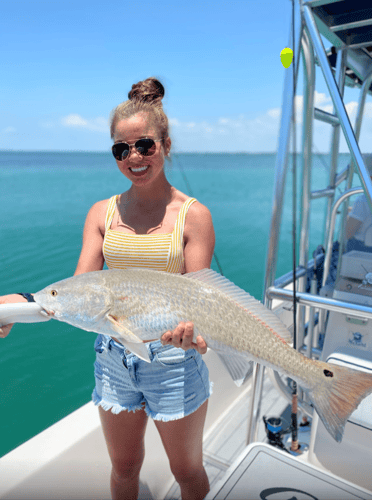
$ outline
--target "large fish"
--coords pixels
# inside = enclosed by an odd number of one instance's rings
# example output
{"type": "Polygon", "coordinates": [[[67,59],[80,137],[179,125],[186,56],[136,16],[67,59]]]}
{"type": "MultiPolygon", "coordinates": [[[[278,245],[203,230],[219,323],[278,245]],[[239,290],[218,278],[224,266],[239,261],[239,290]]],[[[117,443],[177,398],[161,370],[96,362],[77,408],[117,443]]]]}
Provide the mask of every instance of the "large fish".
{"type": "Polygon", "coordinates": [[[36,303],[55,318],[82,329],[116,337],[130,350],[145,361],[150,361],[144,341],[159,337],[168,330],[174,330],[180,321],[192,321],[194,325],[194,342],[197,335],[202,335],[209,347],[217,352],[237,385],[241,385],[251,366],[251,361],[256,361],[292,378],[306,391],[324,425],[337,442],[341,442],[345,424],[348,418],[366,396],[372,392],[372,375],[362,372],[306,358],[290,346],[291,336],[288,330],[275,314],[243,290],[211,269],[181,275],[146,269],[92,271],[52,284],[34,295],[36,303]]]}

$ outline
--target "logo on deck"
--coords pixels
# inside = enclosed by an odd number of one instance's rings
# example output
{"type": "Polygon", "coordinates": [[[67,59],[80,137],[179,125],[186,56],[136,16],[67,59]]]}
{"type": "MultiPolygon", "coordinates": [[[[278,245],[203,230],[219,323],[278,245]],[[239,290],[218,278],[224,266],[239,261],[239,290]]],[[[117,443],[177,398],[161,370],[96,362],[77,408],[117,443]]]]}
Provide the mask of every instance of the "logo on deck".
{"type": "Polygon", "coordinates": [[[320,500],[311,494],[306,492],[302,490],[296,489],[290,487],[286,488],[280,487],[272,487],[274,488],[269,488],[261,491],[260,496],[261,500],[272,500],[276,499],[287,500],[320,500]],[[284,496],[283,494],[287,494],[284,496]],[[292,494],[295,493],[295,495],[292,494]]]}
{"type": "Polygon", "coordinates": [[[349,344],[360,347],[366,347],[366,343],[364,343],[362,342],[363,336],[360,332],[352,332],[353,338],[351,339],[349,339],[349,344]]]}

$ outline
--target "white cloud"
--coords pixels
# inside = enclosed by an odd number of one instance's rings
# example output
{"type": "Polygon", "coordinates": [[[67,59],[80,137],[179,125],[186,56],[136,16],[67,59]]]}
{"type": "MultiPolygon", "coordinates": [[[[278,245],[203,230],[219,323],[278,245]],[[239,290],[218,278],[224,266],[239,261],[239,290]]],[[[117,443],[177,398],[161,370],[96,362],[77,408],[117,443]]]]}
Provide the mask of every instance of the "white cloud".
{"type": "Polygon", "coordinates": [[[327,105],[332,102],[330,97],[323,93],[319,93],[316,91],[313,93],[315,94],[314,97],[315,106],[321,108],[325,105],[327,105]]]}
{"type": "Polygon", "coordinates": [[[356,116],[356,112],[358,107],[358,103],[354,101],[347,103],[345,107],[349,116],[349,118],[355,118],[356,116]]]}
{"type": "Polygon", "coordinates": [[[10,126],[6,127],[6,128],[2,130],[2,132],[7,134],[10,133],[14,133],[16,132],[16,128],[12,126],[10,126]]]}
{"type": "Polygon", "coordinates": [[[77,114],[71,114],[61,119],[61,124],[66,127],[79,128],[91,130],[106,133],[108,133],[109,127],[108,123],[106,118],[102,117],[98,117],[90,120],[86,119],[81,116],[77,114]]]}
{"type": "MultiPolygon", "coordinates": [[[[213,120],[205,121],[183,122],[175,117],[168,121],[176,127],[170,132],[179,151],[228,151],[273,152],[277,150],[281,115],[281,107],[267,109],[264,113],[251,118],[241,114],[236,116],[221,116],[213,120]]],[[[332,128],[328,124],[315,120],[314,124],[313,139],[314,151],[329,152],[332,128]]],[[[362,151],[369,149],[368,144],[372,143],[372,103],[367,102],[365,107],[360,146],[362,151]]],[[[297,149],[302,146],[303,96],[297,94],[295,104],[296,108],[297,140],[297,149]]],[[[330,113],[334,112],[331,98],[324,93],[315,92],[314,97],[315,106],[330,113]]],[[[358,102],[351,101],[346,104],[346,109],[353,127],[354,125],[358,102]]],[[[340,152],[348,151],[342,132],[340,152]]]]}
{"type": "Polygon", "coordinates": [[[277,118],[280,117],[281,113],[281,109],[279,108],[275,108],[268,110],[267,114],[271,117],[273,118],[277,118]]]}
{"type": "Polygon", "coordinates": [[[88,122],[79,115],[75,114],[71,114],[67,116],[62,118],[61,121],[62,125],[69,127],[86,127],[88,123],[88,122]]]}
{"type": "MultiPolygon", "coordinates": [[[[248,117],[244,114],[215,117],[215,119],[205,120],[183,121],[178,118],[169,118],[171,136],[175,149],[182,151],[226,151],[273,152],[277,150],[281,115],[281,107],[267,108],[264,112],[252,117],[248,117]]],[[[72,113],[63,117],[59,123],[55,122],[54,126],[59,125],[77,130],[90,130],[109,135],[109,127],[107,119],[103,117],[98,117],[89,119],[77,113],[72,113]]],[[[313,134],[315,151],[329,152],[332,128],[323,122],[315,121],[313,134]]],[[[360,146],[362,150],[366,151],[372,141],[372,102],[367,102],[365,107],[360,146]]],[[[301,148],[302,140],[303,105],[304,100],[302,95],[297,95],[295,100],[297,132],[297,147],[301,148]]],[[[314,96],[315,106],[329,113],[333,113],[333,104],[331,98],[324,93],[315,92],[314,96]]],[[[354,126],[358,102],[350,100],[345,106],[352,124],[354,126]]],[[[340,152],[348,151],[345,141],[341,132],[340,152]]],[[[6,127],[1,132],[10,134],[16,132],[15,127],[6,127]]],[[[41,126],[51,128],[54,124],[46,120],[41,126]]]]}
{"type": "Polygon", "coordinates": [[[44,128],[53,128],[55,127],[55,123],[48,121],[44,121],[46,122],[40,122],[40,126],[44,128]]]}
{"type": "Polygon", "coordinates": [[[372,103],[370,102],[366,102],[365,107],[364,114],[364,118],[372,118],[372,103]]]}
{"type": "Polygon", "coordinates": [[[169,119],[169,124],[172,126],[179,126],[180,123],[178,119],[174,118],[175,119],[169,119]]]}

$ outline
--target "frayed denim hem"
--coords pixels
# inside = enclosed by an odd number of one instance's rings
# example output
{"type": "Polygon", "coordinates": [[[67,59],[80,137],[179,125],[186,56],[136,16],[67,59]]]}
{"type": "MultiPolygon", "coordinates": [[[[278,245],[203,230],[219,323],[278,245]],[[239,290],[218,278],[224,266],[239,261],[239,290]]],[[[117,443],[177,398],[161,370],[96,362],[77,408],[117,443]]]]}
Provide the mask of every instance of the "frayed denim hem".
{"type": "Polygon", "coordinates": [[[185,417],[193,413],[212,395],[213,391],[213,387],[214,383],[210,381],[209,384],[209,394],[197,407],[186,413],[185,412],[181,412],[177,414],[173,415],[166,415],[155,412],[152,411],[148,409],[147,404],[145,407],[145,411],[148,417],[151,417],[153,420],[167,422],[177,420],[185,417]]]}
{"type": "Polygon", "coordinates": [[[96,390],[94,390],[92,395],[92,399],[95,406],[99,406],[103,408],[103,410],[107,411],[112,410],[110,411],[114,414],[118,414],[123,411],[134,412],[138,410],[143,409],[143,401],[141,404],[137,405],[131,405],[128,407],[124,407],[121,405],[117,403],[112,403],[105,401],[100,397],[97,395],[96,390]]]}

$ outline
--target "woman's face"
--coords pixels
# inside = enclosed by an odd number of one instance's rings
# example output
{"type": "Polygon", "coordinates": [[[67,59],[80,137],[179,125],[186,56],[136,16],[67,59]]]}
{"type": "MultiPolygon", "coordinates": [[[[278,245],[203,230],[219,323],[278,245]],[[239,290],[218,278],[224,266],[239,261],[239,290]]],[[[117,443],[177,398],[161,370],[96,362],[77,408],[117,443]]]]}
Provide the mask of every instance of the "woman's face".
{"type": "MultiPolygon", "coordinates": [[[[150,156],[143,156],[136,150],[135,146],[131,146],[129,156],[123,161],[116,160],[119,170],[134,184],[140,186],[147,185],[160,175],[163,170],[165,156],[169,153],[171,142],[169,136],[165,142],[165,151],[161,142],[155,142],[156,152],[150,156]],[[148,166],[147,170],[136,175],[131,168],[148,166]]],[[[150,138],[156,140],[160,139],[156,130],[148,121],[146,115],[142,114],[138,114],[126,119],[122,120],[117,123],[114,136],[114,143],[125,142],[128,144],[133,144],[138,140],[142,138],[150,138]]]]}

